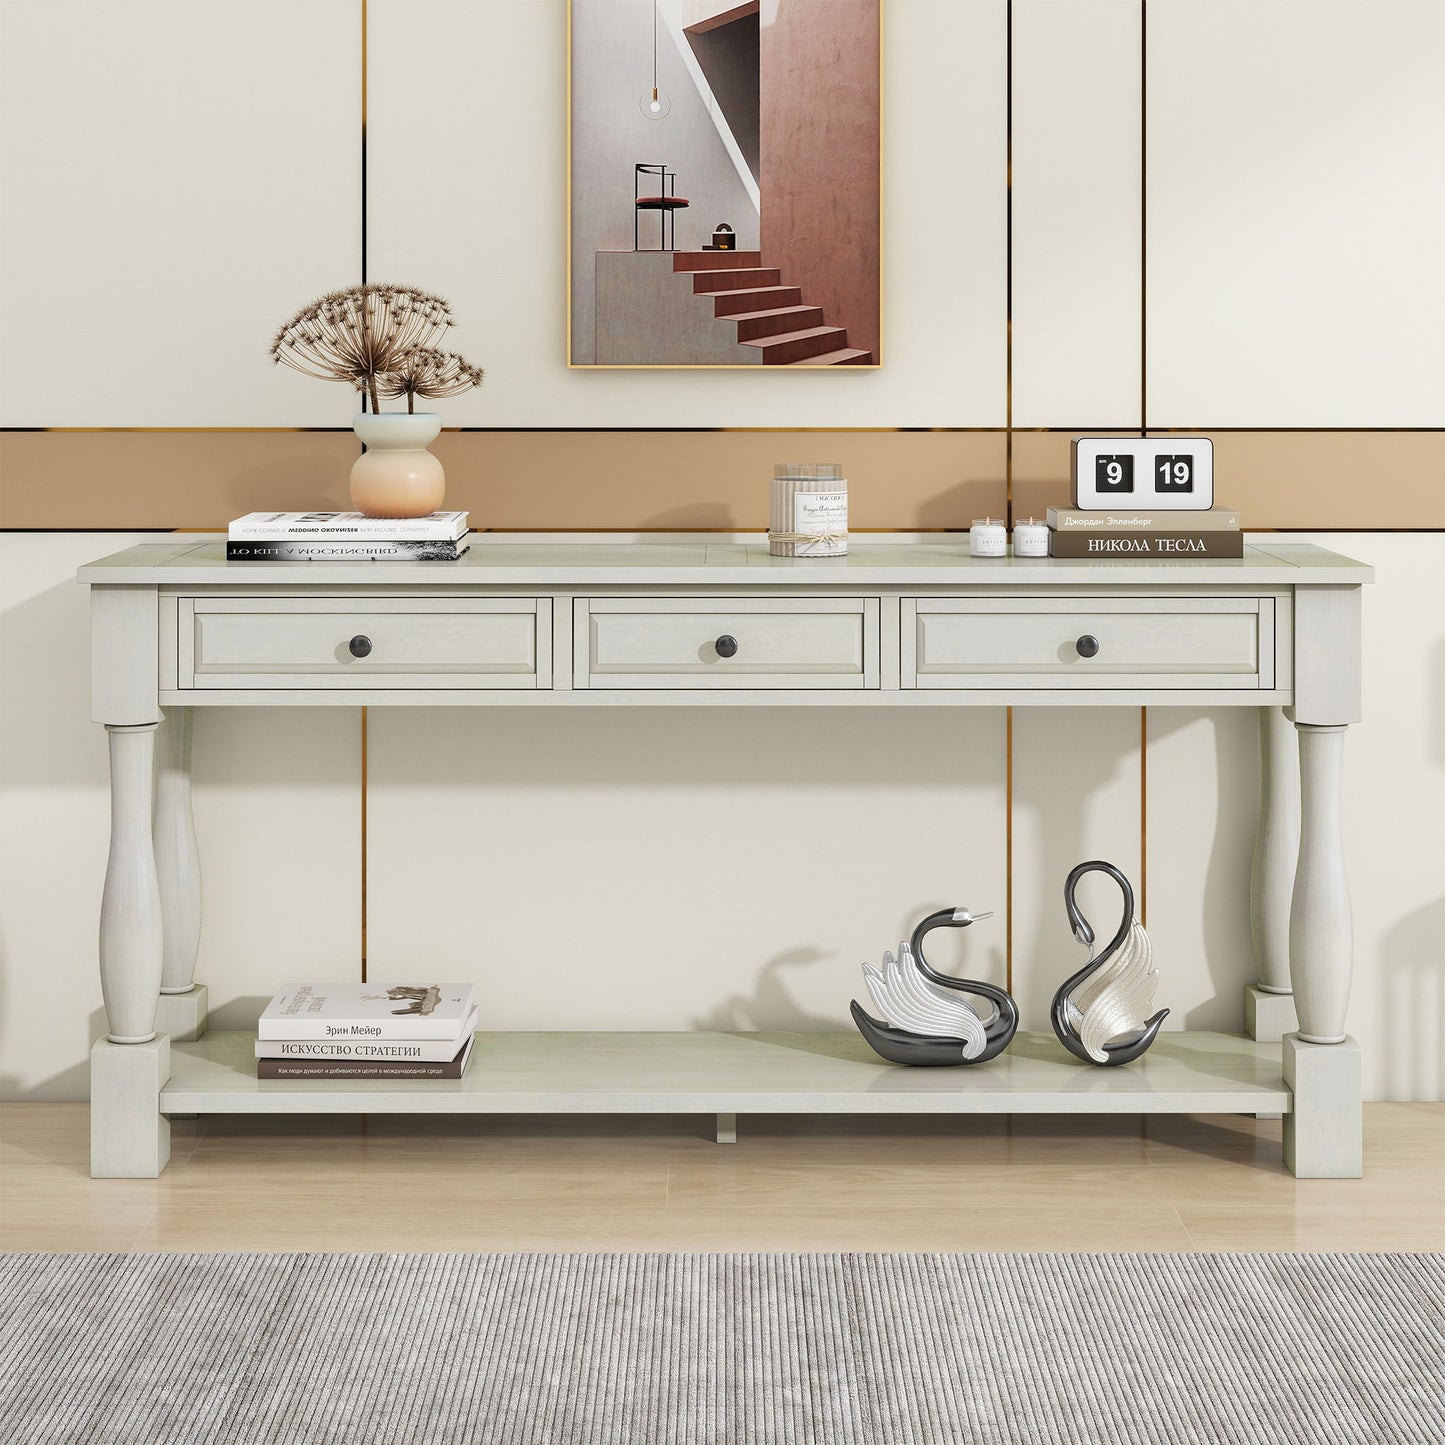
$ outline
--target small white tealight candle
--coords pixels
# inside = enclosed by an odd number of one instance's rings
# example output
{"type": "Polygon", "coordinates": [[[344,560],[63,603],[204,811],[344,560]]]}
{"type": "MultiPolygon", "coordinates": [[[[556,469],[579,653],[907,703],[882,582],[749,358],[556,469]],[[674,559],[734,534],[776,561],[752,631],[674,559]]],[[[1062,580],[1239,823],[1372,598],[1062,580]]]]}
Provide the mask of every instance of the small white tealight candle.
{"type": "Polygon", "coordinates": [[[1013,551],[1015,557],[1047,557],[1049,553],[1049,529],[1046,523],[1031,517],[1016,524],[1013,531],[1013,551]]]}
{"type": "Polygon", "coordinates": [[[1007,529],[1003,520],[987,518],[974,519],[969,532],[969,547],[971,557],[1000,558],[1007,555],[1007,529]]]}

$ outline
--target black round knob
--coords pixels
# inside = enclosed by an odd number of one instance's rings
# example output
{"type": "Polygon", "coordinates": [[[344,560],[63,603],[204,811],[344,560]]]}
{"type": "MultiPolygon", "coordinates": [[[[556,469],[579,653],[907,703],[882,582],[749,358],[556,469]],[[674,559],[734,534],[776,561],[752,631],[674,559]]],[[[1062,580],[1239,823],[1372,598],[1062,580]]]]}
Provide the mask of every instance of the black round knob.
{"type": "Polygon", "coordinates": [[[735,637],[726,634],[717,638],[714,645],[717,655],[724,658],[730,658],[736,655],[739,649],[739,644],[735,637]]]}
{"type": "Polygon", "coordinates": [[[372,651],[373,645],[370,638],[364,635],[356,635],[350,640],[349,651],[354,657],[361,658],[367,657],[372,651]]]}
{"type": "Polygon", "coordinates": [[[1077,638],[1076,649],[1080,657],[1089,658],[1096,656],[1100,650],[1100,643],[1096,637],[1087,634],[1077,638]]]}

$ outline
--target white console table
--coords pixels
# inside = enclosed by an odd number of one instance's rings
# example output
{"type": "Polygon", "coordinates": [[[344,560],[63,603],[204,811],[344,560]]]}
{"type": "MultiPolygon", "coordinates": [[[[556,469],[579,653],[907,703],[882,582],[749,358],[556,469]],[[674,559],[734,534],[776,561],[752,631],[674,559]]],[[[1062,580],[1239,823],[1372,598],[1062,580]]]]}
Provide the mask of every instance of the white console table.
{"type": "Polygon", "coordinates": [[[715,1112],[723,1140],[740,1112],[1170,1112],[1283,1114],[1286,1163],[1298,1176],[1358,1177],[1361,1167],[1359,1050],[1345,1034],[1352,942],[1339,813],[1344,729],[1360,717],[1360,597],[1372,569],[1314,546],[1267,541],[1238,560],[1134,562],[969,558],[964,537],[858,538],[842,560],[777,559],[758,538],[484,537],[457,563],[228,563],[216,539],[181,535],[166,543],[137,545],[80,569],[92,592],[93,716],[109,733],[113,821],[100,927],[100,963],[109,1033],[92,1051],[92,1173],[98,1177],[156,1177],[169,1158],[169,1114],[243,1112],[715,1112]],[[1105,1070],[1077,1062],[1048,1034],[1020,1034],[1002,1057],[981,1066],[918,1070],[883,1063],[856,1034],[483,1034],[461,1081],[304,1083],[256,1080],[250,1034],[206,1033],[205,988],[193,982],[200,931],[200,867],[191,815],[189,769],[193,708],[239,704],[373,706],[985,706],[1042,704],[1254,707],[1261,717],[1262,803],[1251,901],[1259,982],[1246,993],[1246,1034],[1166,1032],[1136,1064],[1105,1070]]]}

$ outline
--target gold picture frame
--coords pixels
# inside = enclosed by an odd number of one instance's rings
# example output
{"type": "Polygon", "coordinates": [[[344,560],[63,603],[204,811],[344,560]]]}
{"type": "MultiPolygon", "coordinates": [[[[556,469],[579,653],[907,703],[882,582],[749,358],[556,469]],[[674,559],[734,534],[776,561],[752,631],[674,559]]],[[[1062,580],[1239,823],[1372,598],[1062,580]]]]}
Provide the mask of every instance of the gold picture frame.
{"type": "Polygon", "coordinates": [[[882,365],[882,0],[568,0],[566,365],[576,370],[876,370],[882,365]],[[731,226],[738,266],[715,245],[731,226]]]}

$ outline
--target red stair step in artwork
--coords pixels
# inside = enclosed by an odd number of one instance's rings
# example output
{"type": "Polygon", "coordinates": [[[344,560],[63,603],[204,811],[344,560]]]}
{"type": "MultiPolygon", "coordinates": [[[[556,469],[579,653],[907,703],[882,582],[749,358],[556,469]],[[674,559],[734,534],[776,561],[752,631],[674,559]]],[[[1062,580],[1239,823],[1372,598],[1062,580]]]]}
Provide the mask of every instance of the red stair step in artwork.
{"type": "Polygon", "coordinates": [[[719,317],[731,317],[739,314],[801,304],[801,288],[782,285],[714,293],[714,316],[719,317]]]}
{"type": "Polygon", "coordinates": [[[734,314],[729,318],[738,324],[738,341],[750,341],[759,338],[821,325],[825,322],[823,311],[820,306],[794,305],[734,314]]]}
{"type": "Polygon", "coordinates": [[[818,356],[827,352],[846,348],[847,334],[843,327],[817,326],[741,343],[761,350],[764,365],[781,365],[818,356]]]}
{"type": "Polygon", "coordinates": [[[848,346],[846,328],[827,325],[822,307],[804,303],[800,287],[783,284],[781,268],[761,266],[761,252],[682,251],[674,254],[673,272],[691,279],[694,294],[713,297],[715,318],[736,325],[738,343],[758,349],[763,365],[821,366],[874,364],[871,351],[848,346]]]}
{"type": "Polygon", "coordinates": [[[699,294],[720,292],[750,287],[776,286],[782,284],[781,271],[777,268],[752,267],[737,269],[699,271],[693,274],[693,290],[699,294]]]}
{"type": "Polygon", "coordinates": [[[679,251],[674,254],[674,272],[694,272],[706,270],[724,270],[759,266],[761,262],[761,253],[757,251],[693,251],[689,252],[679,251]]]}

